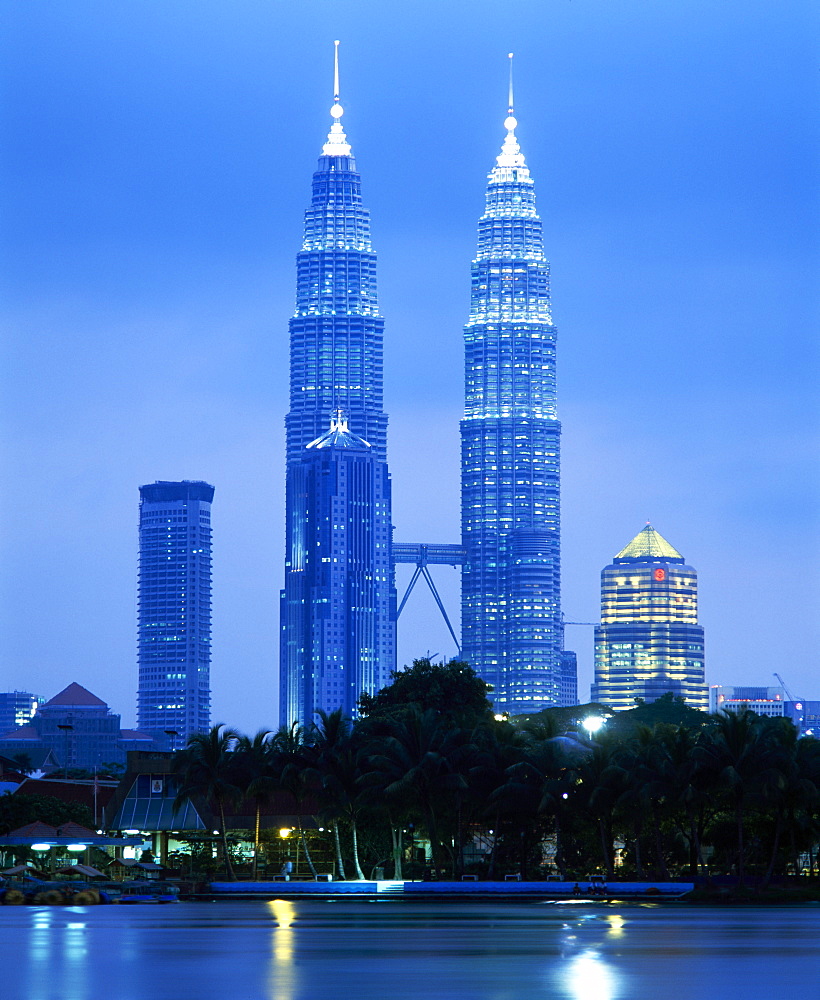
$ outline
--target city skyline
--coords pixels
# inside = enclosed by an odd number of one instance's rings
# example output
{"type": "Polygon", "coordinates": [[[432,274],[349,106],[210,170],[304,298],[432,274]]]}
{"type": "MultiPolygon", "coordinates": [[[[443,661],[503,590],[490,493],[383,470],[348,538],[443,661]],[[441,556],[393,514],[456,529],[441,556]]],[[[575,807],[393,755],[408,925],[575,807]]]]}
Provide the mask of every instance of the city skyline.
{"type": "MultiPolygon", "coordinates": [[[[501,33],[487,3],[447,9],[425,4],[402,16],[367,2],[343,13],[320,1],[310,13],[261,11],[240,1],[229,14],[206,5],[119,11],[81,0],[69,10],[4,11],[3,312],[6,348],[0,621],[3,688],[49,692],[75,679],[134,723],[134,489],[155,479],[204,479],[215,485],[213,717],[250,730],[275,723],[276,643],[271,641],[282,565],[281,414],[287,409],[287,317],[292,313],[293,265],[316,141],[326,121],[327,49],[337,36],[345,46],[348,131],[367,184],[385,315],[385,408],[391,417],[391,466],[397,540],[457,540],[463,325],[486,166],[495,156],[506,94],[506,52],[516,51],[518,116],[527,123],[526,157],[536,175],[560,322],[564,605],[569,620],[596,621],[599,569],[642,520],[661,524],[699,572],[700,618],[708,636],[708,683],[767,685],[774,655],[796,695],[811,698],[817,645],[816,292],[817,128],[804,106],[817,100],[816,11],[803,2],[716,9],[697,2],[649,12],[640,4],[520,4],[516,23],[501,33]]],[[[417,589],[399,623],[399,660],[455,650],[432,602],[417,589]]],[[[591,679],[592,630],[567,632],[567,646],[578,651],[581,701],[591,679]]],[[[442,566],[435,579],[452,614],[458,607],[458,573],[442,566]]]]}

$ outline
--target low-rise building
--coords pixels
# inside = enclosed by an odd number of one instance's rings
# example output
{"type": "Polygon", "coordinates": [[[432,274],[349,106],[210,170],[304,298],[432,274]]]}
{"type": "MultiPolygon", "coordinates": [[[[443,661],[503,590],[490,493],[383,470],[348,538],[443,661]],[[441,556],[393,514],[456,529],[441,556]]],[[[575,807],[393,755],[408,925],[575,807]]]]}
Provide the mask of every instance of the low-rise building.
{"type": "Polygon", "coordinates": [[[0,753],[11,758],[20,753],[27,754],[33,760],[42,750],[50,750],[61,767],[95,771],[113,764],[125,764],[127,751],[139,749],[166,749],[156,737],[139,731],[121,728],[121,717],[111,711],[106,703],[77,683],[72,683],[39,708],[28,724],[14,728],[0,735],[0,753]]]}

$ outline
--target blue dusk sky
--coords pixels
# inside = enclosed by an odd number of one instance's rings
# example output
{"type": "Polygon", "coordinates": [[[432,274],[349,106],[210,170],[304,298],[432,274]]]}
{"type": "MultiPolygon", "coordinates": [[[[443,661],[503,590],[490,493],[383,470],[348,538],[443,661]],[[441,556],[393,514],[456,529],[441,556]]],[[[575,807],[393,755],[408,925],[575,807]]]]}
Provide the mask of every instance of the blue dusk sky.
{"type": "MultiPolygon", "coordinates": [[[[397,541],[459,541],[459,434],[470,266],[486,180],[505,133],[507,51],[515,51],[518,135],[535,179],[552,276],[563,434],[563,606],[569,621],[598,620],[600,570],[649,520],[698,570],[709,683],[769,685],[777,669],[797,696],[820,699],[818,346],[820,10],[814,0],[522,0],[507,4],[482,0],[306,0],[302,4],[254,0],[7,0],[0,11],[2,110],[2,497],[0,509],[0,690],[25,689],[49,696],[76,680],[135,722],[137,517],[138,485],[160,479],[205,479],[214,485],[213,718],[250,730],[277,725],[278,596],[283,580],[284,414],[295,269],[310,181],[330,120],[333,38],[340,38],[344,113],[371,215],[385,325],[385,391],[397,541]]],[[[428,594],[418,588],[400,622],[400,664],[427,652],[449,657],[455,650],[428,594]]],[[[566,645],[578,651],[580,698],[587,699],[592,672],[592,629],[568,628],[566,645]]],[[[445,566],[436,575],[449,609],[458,616],[458,574],[445,566]]]]}

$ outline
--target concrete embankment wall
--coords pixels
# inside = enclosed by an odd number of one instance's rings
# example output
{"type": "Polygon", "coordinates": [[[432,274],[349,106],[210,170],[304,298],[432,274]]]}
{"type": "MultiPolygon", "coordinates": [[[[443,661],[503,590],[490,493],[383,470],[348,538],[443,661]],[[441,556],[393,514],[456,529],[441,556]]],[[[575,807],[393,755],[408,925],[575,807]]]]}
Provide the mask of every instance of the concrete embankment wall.
{"type": "Polygon", "coordinates": [[[433,895],[483,896],[490,895],[537,895],[541,897],[603,896],[613,898],[628,896],[677,896],[692,890],[694,882],[613,882],[603,889],[585,880],[578,882],[525,882],[515,881],[493,882],[467,881],[463,882],[385,881],[306,882],[288,881],[262,882],[214,882],[209,884],[209,891],[215,894],[283,896],[292,895],[400,895],[404,896],[433,895]]]}

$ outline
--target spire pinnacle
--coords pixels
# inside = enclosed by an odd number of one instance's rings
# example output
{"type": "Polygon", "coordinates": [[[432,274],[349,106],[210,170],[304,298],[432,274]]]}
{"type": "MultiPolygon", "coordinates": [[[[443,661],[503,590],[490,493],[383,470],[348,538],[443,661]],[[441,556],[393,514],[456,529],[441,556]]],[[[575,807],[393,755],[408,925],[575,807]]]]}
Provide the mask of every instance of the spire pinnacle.
{"type": "Polygon", "coordinates": [[[497,158],[497,165],[502,166],[524,167],[525,163],[515,132],[518,122],[514,115],[513,70],[514,53],[508,53],[509,67],[508,114],[504,122],[507,133],[503,144],[501,153],[497,158]]]}
{"type": "Polygon", "coordinates": [[[334,40],[334,84],[333,103],[330,109],[330,114],[333,120],[328,136],[327,142],[323,146],[322,153],[326,156],[351,156],[351,149],[340,120],[343,116],[344,110],[340,102],[339,65],[339,40],[334,40]]]}

